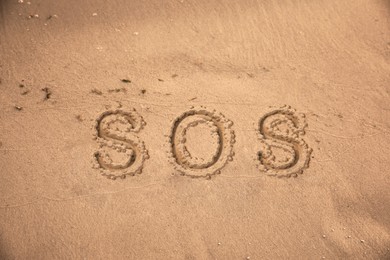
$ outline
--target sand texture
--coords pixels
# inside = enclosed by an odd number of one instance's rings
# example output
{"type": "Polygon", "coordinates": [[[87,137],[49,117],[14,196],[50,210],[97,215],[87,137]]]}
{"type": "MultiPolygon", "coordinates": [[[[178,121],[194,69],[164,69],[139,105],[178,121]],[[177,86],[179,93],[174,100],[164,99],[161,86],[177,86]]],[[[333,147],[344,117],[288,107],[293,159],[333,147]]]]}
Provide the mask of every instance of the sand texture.
{"type": "Polygon", "coordinates": [[[390,259],[390,2],[386,0],[302,0],[271,1],[239,0],[115,0],[111,1],[37,0],[0,0],[0,259],[390,259]]]}

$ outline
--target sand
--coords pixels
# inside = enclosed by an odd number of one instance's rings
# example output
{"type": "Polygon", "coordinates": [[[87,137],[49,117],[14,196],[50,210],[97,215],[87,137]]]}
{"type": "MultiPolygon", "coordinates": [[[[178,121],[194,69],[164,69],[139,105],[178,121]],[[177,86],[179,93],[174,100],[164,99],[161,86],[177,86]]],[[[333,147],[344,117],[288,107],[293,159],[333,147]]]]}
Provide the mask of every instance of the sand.
{"type": "Polygon", "coordinates": [[[1,0],[0,5],[0,259],[390,259],[390,10],[390,2],[383,0],[276,1],[136,0],[93,1],[1,0]]]}

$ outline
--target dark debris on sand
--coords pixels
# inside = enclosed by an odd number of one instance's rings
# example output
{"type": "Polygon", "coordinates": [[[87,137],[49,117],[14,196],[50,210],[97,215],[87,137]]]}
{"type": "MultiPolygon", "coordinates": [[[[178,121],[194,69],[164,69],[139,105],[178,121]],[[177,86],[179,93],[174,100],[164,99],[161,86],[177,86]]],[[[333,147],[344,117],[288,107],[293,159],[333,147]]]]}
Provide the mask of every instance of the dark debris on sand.
{"type": "Polygon", "coordinates": [[[131,83],[131,80],[127,79],[121,79],[121,82],[126,83],[131,83]]]}
{"type": "Polygon", "coordinates": [[[127,91],[127,89],[125,88],[117,88],[113,89],[109,89],[108,92],[111,93],[117,93],[121,92],[126,93],[127,91]]]}
{"type": "Polygon", "coordinates": [[[81,115],[78,115],[74,117],[78,120],[76,121],[83,122],[84,121],[81,115]]]}
{"type": "Polygon", "coordinates": [[[44,101],[45,101],[51,98],[52,93],[50,89],[46,87],[41,89],[45,94],[44,99],[44,101]]]}
{"type": "Polygon", "coordinates": [[[95,88],[90,91],[90,92],[97,95],[102,95],[103,94],[102,91],[99,90],[95,88]]]}

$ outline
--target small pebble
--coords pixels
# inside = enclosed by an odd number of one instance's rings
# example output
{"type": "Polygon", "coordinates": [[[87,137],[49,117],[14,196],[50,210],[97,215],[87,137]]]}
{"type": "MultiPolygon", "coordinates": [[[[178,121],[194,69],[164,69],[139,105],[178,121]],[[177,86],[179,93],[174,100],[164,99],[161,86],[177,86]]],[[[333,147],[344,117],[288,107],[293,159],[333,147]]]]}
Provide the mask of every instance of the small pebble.
{"type": "Polygon", "coordinates": [[[46,20],[49,20],[54,18],[58,18],[59,17],[55,14],[51,15],[49,15],[46,20]]]}
{"type": "Polygon", "coordinates": [[[39,18],[39,15],[37,14],[33,14],[35,15],[28,15],[27,17],[28,19],[35,18],[39,18]]]}
{"type": "Polygon", "coordinates": [[[360,240],[361,243],[364,243],[366,241],[364,240],[360,240]]]}
{"type": "Polygon", "coordinates": [[[326,238],[326,235],[322,235],[323,238],[326,238]]]}
{"type": "Polygon", "coordinates": [[[120,80],[124,83],[131,83],[131,80],[127,79],[122,79],[120,80]]]}
{"type": "Polygon", "coordinates": [[[93,13],[92,16],[97,16],[97,13],[93,13]]]}
{"type": "Polygon", "coordinates": [[[139,32],[134,32],[133,34],[137,36],[138,34],[139,36],[139,32]]]}

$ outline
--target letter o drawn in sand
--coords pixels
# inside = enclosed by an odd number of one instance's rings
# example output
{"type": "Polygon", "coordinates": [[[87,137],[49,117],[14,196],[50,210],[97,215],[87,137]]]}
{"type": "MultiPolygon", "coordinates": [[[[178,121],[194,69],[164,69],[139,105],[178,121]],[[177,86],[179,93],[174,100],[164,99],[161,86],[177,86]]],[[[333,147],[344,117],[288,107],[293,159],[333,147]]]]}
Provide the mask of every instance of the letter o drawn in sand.
{"type": "Polygon", "coordinates": [[[217,114],[216,111],[211,112],[202,107],[198,109],[194,108],[184,113],[174,121],[169,140],[171,161],[174,165],[175,169],[185,175],[193,177],[207,177],[220,172],[220,171],[228,162],[232,160],[234,154],[233,149],[233,145],[235,141],[235,137],[234,132],[231,128],[233,123],[225,118],[222,114],[217,114]]]}
{"type": "Polygon", "coordinates": [[[272,110],[259,119],[259,127],[261,147],[258,155],[259,169],[265,172],[267,175],[279,177],[295,177],[308,167],[312,150],[301,137],[305,134],[304,130],[307,126],[304,114],[298,114],[295,110],[288,106],[286,106],[281,108],[272,110]]]}
{"type": "Polygon", "coordinates": [[[149,158],[148,154],[143,142],[134,134],[139,132],[145,124],[141,116],[133,109],[130,113],[122,110],[107,111],[100,115],[96,122],[95,128],[96,130],[95,138],[99,144],[99,150],[94,153],[94,168],[100,169],[102,174],[111,179],[115,179],[118,177],[124,178],[128,175],[134,175],[141,172],[145,160],[149,158]]]}

